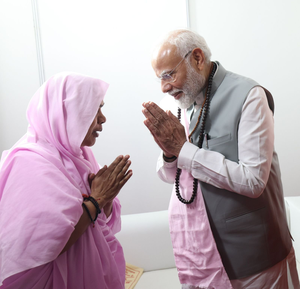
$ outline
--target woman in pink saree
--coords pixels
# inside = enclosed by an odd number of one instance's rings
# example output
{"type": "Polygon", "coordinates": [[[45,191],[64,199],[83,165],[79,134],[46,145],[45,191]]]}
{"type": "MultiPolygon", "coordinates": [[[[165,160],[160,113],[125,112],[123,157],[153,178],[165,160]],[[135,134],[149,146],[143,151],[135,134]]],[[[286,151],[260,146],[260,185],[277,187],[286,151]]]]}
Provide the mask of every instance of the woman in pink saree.
{"type": "Polygon", "coordinates": [[[109,85],[98,79],[72,73],[61,73],[52,77],[41,86],[30,101],[27,111],[27,117],[29,124],[27,132],[10,150],[3,152],[0,167],[0,289],[82,289],[86,288],[113,289],[124,289],[125,277],[125,262],[122,248],[114,235],[121,227],[120,214],[121,206],[116,196],[131,176],[129,156],[118,156],[110,166],[99,167],[90,148],[95,142],[106,119],[101,110],[104,104],[103,100],[109,85]]]}

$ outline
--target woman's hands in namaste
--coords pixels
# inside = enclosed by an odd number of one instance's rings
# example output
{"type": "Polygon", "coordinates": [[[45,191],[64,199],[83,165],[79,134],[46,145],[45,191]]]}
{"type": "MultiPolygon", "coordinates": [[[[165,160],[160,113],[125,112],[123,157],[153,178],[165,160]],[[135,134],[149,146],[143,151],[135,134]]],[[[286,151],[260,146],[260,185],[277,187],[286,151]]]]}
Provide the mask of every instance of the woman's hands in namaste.
{"type": "MultiPolygon", "coordinates": [[[[105,166],[98,171],[96,175],[92,173],[89,177],[89,180],[91,188],[91,196],[96,199],[101,209],[110,211],[113,199],[117,196],[121,189],[125,184],[131,177],[133,173],[132,170],[128,170],[132,162],[129,159],[129,155],[124,156],[120,155],[109,166],[105,166]]],[[[104,212],[109,214],[111,212],[104,212]]]]}
{"type": "MultiPolygon", "coordinates": [[[[96,173],[98,174],[89,174],[89,182],[91,189],[91,196],[98,201],[99,207],[103,210],[107,217],[111,214],[112,208],[112,204],[113,200],[118,194],[120,190],[124,185],[128,181],[132,175],[132,170],[128,170],[131,164],[131,162],[128,155],[117,157],[113,163],[109,167],[105,166],[96,173]]],[[[60,254],[61,254],[68,250],[78,239],[85,231],[90,224],[91,220],[87,213],[83,209],[83,213],[67,243],[63,249],[60,254]]],[[[86,206],[89,206],[88,209],[91,214],[93,219],[95,218],[96,210],[95,206],[89,202],[87,202],[86,206]]]]}

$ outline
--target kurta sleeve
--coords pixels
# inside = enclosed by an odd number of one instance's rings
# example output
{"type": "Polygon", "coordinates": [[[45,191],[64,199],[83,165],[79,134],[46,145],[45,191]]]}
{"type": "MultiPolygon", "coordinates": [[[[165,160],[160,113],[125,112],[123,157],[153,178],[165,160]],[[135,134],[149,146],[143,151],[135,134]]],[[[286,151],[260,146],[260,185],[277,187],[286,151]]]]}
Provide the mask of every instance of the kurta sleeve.
{"type": "Polygon", "coordinates": [[[163,153],[161,152],[157,162],[157,173],[161,180],[168,183],[174,183],[175,175],[176,177],[177,163],[177,158],[176,160],[172,162],[168,162],[164,161],[163,157],[163,153]]]}
{"type": "MultiPolygon", "coordinates": [[[[217,152],[200,149],[196,146],[189,143],[185,143],[178,157],[177,166],[191,173],[193,177],[199,180],[210,184],[216,187],[224,189],[253,198],[259,197],[266,185],[269,176],[274,146],[274,129],[273,114],[269,108],[266,96],[262,87],[255,87],[250,92],[243,106],[238,131],[238,163],[228,160],[221,154],[217,152]]],[[[165,168],[161,171],[170,171],[170,169],[165,168]]]]}

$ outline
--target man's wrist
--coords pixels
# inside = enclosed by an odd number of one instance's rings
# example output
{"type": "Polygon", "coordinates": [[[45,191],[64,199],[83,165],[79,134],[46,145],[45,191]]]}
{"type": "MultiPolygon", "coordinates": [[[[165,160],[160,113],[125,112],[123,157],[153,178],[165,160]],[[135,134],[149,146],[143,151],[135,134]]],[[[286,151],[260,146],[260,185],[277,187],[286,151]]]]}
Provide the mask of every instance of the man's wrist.
{"type": "Polygon", "coordinates": [[[178,158],[176,156],[168,157],[164,155],[166,154],[163,154],[163,157],[164,161],[168,162],[172,162],[176,160],[178,158]]]}

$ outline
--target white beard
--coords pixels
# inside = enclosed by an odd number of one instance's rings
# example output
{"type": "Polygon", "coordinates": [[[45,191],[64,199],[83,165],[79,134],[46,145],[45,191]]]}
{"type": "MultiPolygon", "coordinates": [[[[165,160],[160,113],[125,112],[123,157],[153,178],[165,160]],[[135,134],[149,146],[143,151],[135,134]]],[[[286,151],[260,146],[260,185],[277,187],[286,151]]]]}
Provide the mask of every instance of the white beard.
{"type": "Polygon", "coordinates": [[[191,66],[189,62],[187,62],[187,78],[185,83],[182,88],[183,89],[174,89],[168,93],[170,94],[174,94],[178,92],[183,92],[183,95],[177,100],[175,99],[176,104],[182,109],[185,109],[190,107],[196,100],[198,95],[200,94],[204,87],[205,83],[206,82],[205,77],[200,74],[191,66]]]}

